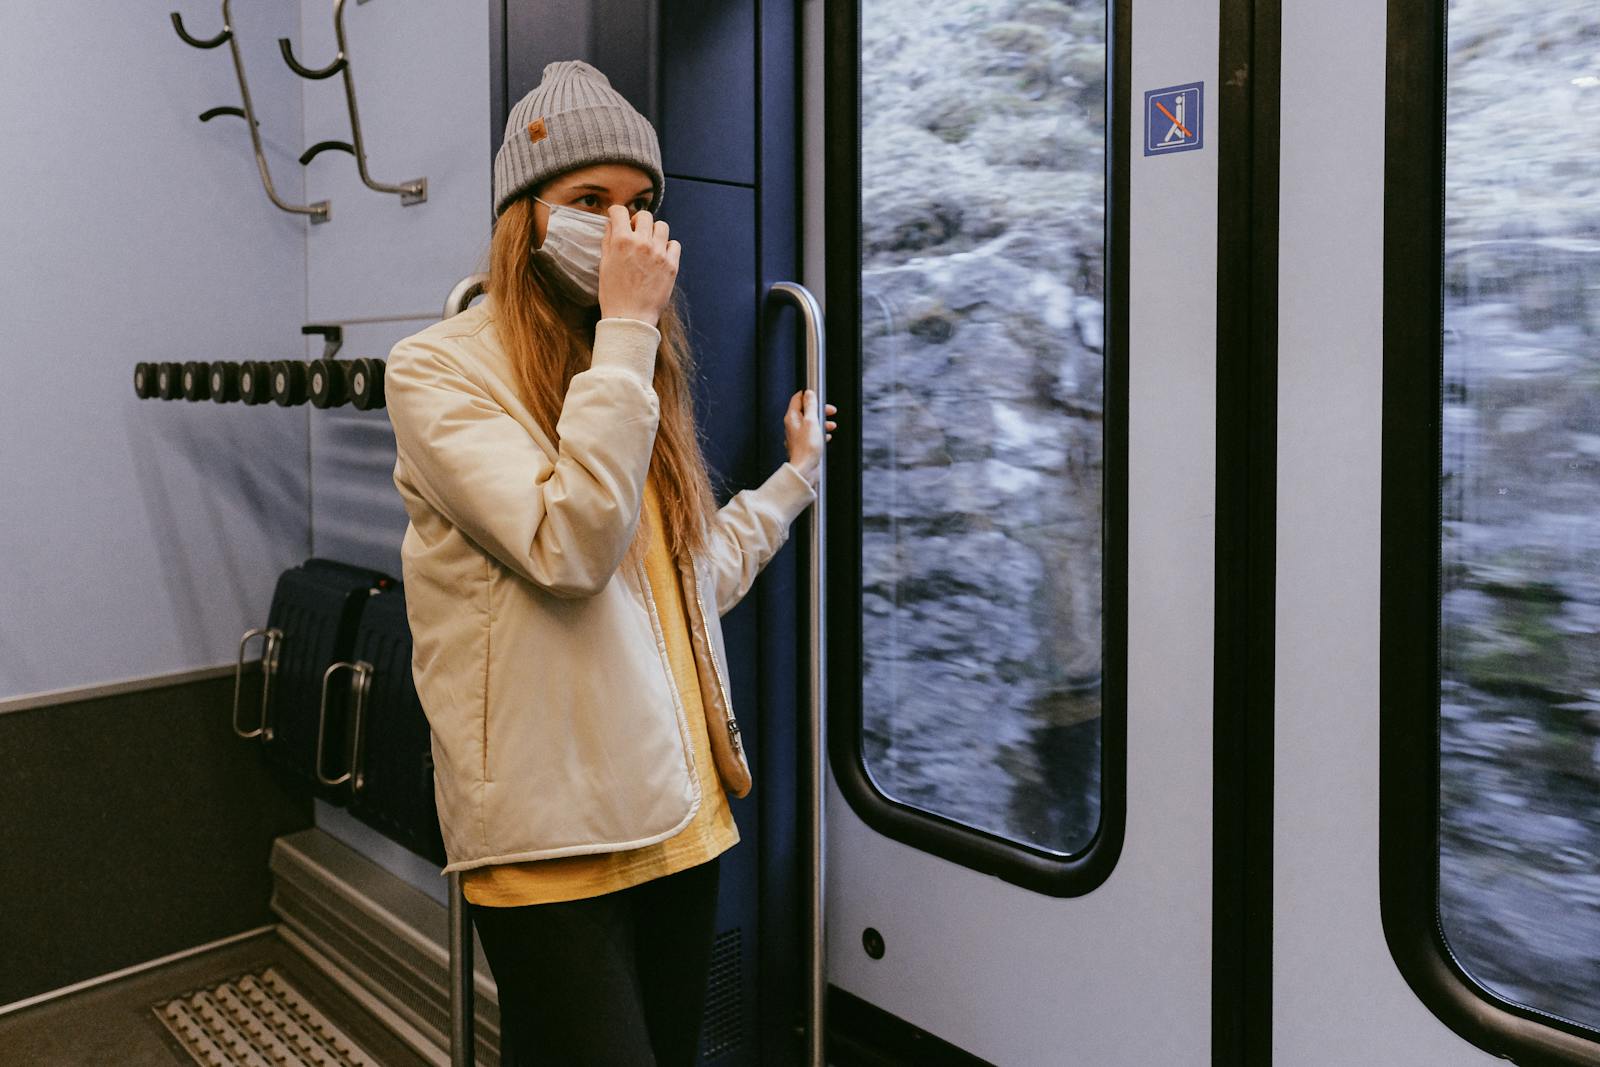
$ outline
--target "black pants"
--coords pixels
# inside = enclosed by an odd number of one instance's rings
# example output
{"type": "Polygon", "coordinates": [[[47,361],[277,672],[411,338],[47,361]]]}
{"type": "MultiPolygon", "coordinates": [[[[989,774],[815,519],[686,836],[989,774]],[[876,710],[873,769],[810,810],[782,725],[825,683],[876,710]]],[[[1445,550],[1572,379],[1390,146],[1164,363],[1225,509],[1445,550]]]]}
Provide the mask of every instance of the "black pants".
{"type": "Polygon", "coordinates": [[[709,862],[617,891],[578,900],[510,907],[468,905],[499,993],[504,1067],[544,1067],[548,1065],[604,1065],[608,1067],[690,1067],[695,1062],[707,982],[720,864],[720,856],[709,862]]]}

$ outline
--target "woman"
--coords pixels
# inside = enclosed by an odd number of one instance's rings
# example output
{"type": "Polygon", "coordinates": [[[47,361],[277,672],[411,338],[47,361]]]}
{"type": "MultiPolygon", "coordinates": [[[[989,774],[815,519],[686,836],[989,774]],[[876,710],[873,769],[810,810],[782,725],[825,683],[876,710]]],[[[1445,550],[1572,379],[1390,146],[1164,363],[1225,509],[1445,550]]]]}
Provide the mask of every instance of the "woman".
{"type": "Polygon", "coordinates": [[[740,840],[724,790],[744,797],[752,781],[729,697],[720,617],[741,599],[812,500],[826,433],[809,390],[793,396],[783,422],[790,461],[718,510],[698,441],[691,401],[692,366],[674,287],[681,247],[655,215],[665,187],[655,130],[586,62],[549,63],[538,86],[513,108],[494,169],[496,219],[486,300],[397,344],[386,363],[385,392],[397,443],[396,481],[411,520],[401,547],[417,687],[432,729],[436,796],[450,871],[463,871],[463,889],[499,991],[506,1063],[689,1064],[694,1062],[711,945],[720,853],[740,840]]]}

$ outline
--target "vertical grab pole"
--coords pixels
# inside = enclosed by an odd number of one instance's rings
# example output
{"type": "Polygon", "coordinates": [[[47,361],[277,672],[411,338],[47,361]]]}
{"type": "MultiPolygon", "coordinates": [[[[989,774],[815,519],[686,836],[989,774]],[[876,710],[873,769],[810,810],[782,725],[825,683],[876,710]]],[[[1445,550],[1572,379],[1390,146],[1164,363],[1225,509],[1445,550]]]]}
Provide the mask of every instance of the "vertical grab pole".
{"type": "MultiPolygon", "coordinates": [[[[808,1003],[809,1045],[807,1059],[811,1067],[825,1067],[825,1013],[826,981],[824,888],[825,884],[825,821],[824,817],[826,738],[825,674],[826,670],[825,557],[824,551],[826,463],[825,456],[818,469],[817,498],[810,511],[809,564],[809,623],[810,771],[806,807],[809,818],[809,881],[808,948],[809,988],[808,1003]]],[[[813,293],[798,283],[782,282],[773,284],[770,293],[794,301],[805,323],[806,387],[815,392],[818,419],[825,423],[825,338],[823,312],[813,293]]]]}
{"type": "Polygon", "coordinates": [[[450,1021],[451,1067],[475,1067],[475,1040],[474,947],[470,916],[463,896],[460,872],[453,872],[448,876],[449,908],[450,1021]]]}
{"type": "MultiPolygon", "coordinates": [[[[448,875],[449,912],[450,1038],[451,1067],[475,1067],[475,978],[474,945],[470,915],[463,895],[460,871],[448,875]]],[[[447,298],[443,313],[443,318],[449,318],[465,310],[484,289],[489,275],[480,273],[464,278],[454,286],[447,298]]]]}

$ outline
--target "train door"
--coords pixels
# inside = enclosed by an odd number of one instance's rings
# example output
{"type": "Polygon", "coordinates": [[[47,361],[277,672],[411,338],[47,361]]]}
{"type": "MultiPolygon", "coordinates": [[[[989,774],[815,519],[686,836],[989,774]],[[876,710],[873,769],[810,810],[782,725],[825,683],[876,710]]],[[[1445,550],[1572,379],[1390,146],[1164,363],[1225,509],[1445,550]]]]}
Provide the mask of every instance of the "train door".
{"type": "Polygon", "coordinates": [[[830,1019],[880,1011],[920,1030],[908,1062],[1196,1064],[1210,1060],[1213,952],[1213,666],[1216,391],[1218,9],[1164,0],[1132,4],[978,3],[932,7],[912,0],[833,0],[807,8],[804,100],[826,104],[806,117],[806,282],[826,296],[829,397],[848,418],[830,448],[827,528],[829,763],[826,871],[830,1019]]]}
{"type": "Polygon", "coordinates": [[[1346,4],[1321,0],[1283,4],[1277,443],[1276,695],[1271,1029],[1277,1063],[1467,1066],[1503,1058],[1526,1064],[1600,1064],[1597,786],[1595,471],[1597,451],[1595,336],[1600,330],[1600,209],[1595,208],[1593,126],[1600,119],[1599,14],[1590,2],[1520,5],[1478,0],[1346,4]]]}

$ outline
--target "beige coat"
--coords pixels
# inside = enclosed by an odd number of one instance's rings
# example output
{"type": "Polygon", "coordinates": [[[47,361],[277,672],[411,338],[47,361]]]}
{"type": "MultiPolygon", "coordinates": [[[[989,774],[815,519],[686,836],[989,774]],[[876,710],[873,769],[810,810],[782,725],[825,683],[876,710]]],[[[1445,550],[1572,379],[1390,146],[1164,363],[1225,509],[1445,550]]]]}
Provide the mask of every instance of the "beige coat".
{"type": "MultiPolygon", "coordinates": [[[[431,729],[436,798],[450,872],[496,863],[627,849],[663,840],[685,828],[701,804],[685,710],[672,681],[661,625],[643,568],[621,566],[636,529],[660,410],[652,379],[660,333],[643,321],[613,317],[597,323],[591,366],[573,377],[558,422],[557,449],[518,398],[512,366],[495,335],[492,298],[399,342],[387,358],[384,387],[399,454],[393,477],[410,518],[401,553],[417,689],[431,729]]],[[[816,493],[804,475],[786,462],[760,487],[738,493],[716,514],[704,555],[679,564],[716,767],[729,790],[744,797],[752,782],[730,701],[720,617],[742,599],[816,493]]]]}

